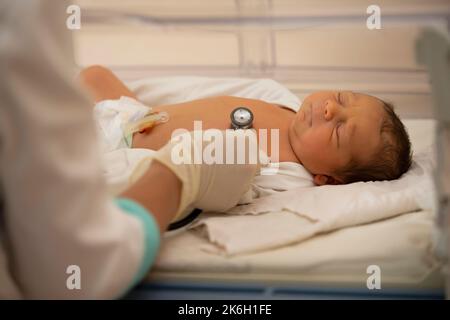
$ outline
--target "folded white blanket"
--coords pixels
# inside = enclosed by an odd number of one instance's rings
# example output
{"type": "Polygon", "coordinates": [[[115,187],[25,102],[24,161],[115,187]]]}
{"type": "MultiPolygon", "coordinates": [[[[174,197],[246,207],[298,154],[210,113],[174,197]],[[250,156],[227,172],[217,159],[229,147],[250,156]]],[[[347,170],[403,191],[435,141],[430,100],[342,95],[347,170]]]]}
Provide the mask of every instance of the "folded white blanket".
{"type": "Polygon", "coordinates": [[[431,174],[434,162],[430,151],[414,157],[413,166],[402,178],[393,181],[361,182],[345,185],[298,188],[274,195],[257,199],[251,204],[236,207],[230,211],[229,215],[223,216],[204,214],[200,220],[191,226],[216,246],[209,246],[206,250],[217,254],[233,255],[266,250],[299,242],[309,238],[317,234],[341,228],[358,225],[392,217],[407,212],[412,212],[421,208],[434,210],[433,185],[431,174]]]}

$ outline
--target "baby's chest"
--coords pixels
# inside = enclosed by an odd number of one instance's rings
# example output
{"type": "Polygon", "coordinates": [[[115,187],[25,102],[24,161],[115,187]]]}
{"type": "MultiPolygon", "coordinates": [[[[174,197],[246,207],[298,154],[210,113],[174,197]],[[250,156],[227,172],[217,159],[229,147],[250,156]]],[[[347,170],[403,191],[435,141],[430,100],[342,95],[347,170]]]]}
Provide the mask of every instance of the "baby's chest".
{"type": "Polygon", "coordinates": [[[276,112],[279,108],[275,106],[271,108],[266,104],[256,100],[244,99],[231,97],[230,99],[226,98],[215,98],[199,100],[186,103],[169,106],[163,106],[154,109],[168,112],[169,116],[169,121],[163,124],[159,124],[146,133],[140,134],[136,134],[133,139],[133,147],[138,148],[147,148],[155,150],[160,148],[168,142],[178,129],[184,129],[189,131],[196,130],[218,129],[221,130],[229,129],[231,124],[230,115],[233,110],[241,105],[250,108],[254,114],[255,118],[254,125],[255,129],[265,128],[270,130],[274,127],[274,123],[273,119],[277,117],[276,112]]]}

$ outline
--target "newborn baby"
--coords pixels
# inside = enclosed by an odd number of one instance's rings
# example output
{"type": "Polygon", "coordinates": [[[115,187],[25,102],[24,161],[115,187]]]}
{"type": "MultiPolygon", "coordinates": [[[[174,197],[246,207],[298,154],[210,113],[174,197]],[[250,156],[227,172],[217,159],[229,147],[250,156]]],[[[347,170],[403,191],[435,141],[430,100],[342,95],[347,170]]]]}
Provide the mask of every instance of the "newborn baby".
{"type": "MultiPolygon", "coordinates": [[[[254,115],[253,129],[265,129],[269,132],[273,129],[279,129],[279,162],[292,162],[300,164],[312,175],[316,185],[349,183],[359,181],[386,180],[396,179],[408,170],[411,164],[411,145],[405,128],[395,113],[392,106],[373,96],[349,91],[321,91],[309,95],[303,102],[299,111],[295,112],[281,105],[273,104],[258,100],[227,96],[214,97],[185,102],[177,104],[153,107],[153,111],[164,111],[168,113],[170,120],[147,131],[137,132],[133,135],[131,144],[132,148],[141,148],[158,150],[169,141],[174,130],[183,128],[189,131],[194,130],[194,121],[202,121],[202,129],[228,129],[230,125],[230,112],[240,105],[251,109],[254,115]]],[[[98,102],[107,99],[117,99],[122,96],[135,97],[129,89],[106,68],[95,66],[84,70],[80,75],[80,79],[98,102]]],[[[270,153],[272,141],[269,133],[267,149],[270,153]]]]}

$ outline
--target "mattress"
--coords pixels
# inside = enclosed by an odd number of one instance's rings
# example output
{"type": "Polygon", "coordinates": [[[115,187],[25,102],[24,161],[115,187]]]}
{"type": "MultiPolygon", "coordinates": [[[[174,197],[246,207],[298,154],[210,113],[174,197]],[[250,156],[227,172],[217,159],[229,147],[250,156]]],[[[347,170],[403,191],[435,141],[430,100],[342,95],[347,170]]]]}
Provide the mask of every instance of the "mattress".
{"type": "Polygon", "coordinates": [[[229,257],[209,253],[204,250],[209,244],[206,240],[194,232],[189,230],[166,235],[153,272],[149,274],[149,278],[203,280],[231,280],[298,285],[308,283],[337,284],[342,283],[356,287],[365,288],[368,276],[367,267],[375,265],[380,268],[383,286],[393,288],[439,288],[442,282],[438,272],[440,265],[439,261],[434,257],[432,240],[433,216],[430,211],[419,211],[373,223],[339,230],[318,236],[303,242],[273,250],[245,255],[229,257]]]}

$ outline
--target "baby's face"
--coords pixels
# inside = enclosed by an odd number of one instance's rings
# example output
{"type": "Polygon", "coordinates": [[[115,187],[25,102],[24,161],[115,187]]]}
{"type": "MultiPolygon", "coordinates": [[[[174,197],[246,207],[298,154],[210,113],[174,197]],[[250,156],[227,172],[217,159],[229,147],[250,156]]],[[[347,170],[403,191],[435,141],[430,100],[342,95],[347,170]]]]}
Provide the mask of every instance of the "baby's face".
{"type": "Polygon", "coordinates": [[[348,164],[351,159],[358,161],[368,161],[374,154],[381,141],[380,130],[384,112],[383,105],[381,101],[374,97],[349,91],[321,91],[309,95],[303,102],[289,128],[289,139],[294,152],[307,170],[314,175],[314,182],[319,185],[343,183],[334,173],[336,169],[341,168],[348,164]]]}

